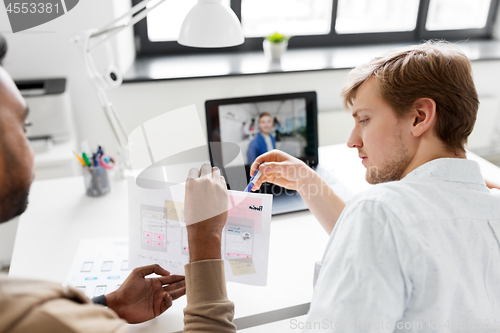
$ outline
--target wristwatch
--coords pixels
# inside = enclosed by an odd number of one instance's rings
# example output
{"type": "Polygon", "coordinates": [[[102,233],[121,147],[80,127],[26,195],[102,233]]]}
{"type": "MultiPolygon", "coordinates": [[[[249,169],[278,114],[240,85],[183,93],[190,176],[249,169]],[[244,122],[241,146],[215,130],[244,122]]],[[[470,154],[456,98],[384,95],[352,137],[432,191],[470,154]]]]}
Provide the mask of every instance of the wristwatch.
{"type": "Polygon", "coordinates": [[[99,304],[103,306],[107,306],[106,299],[105,295],[103,294],[104,295],[97,296],[91,299],[91,301],[95,304],[99,304]]]}

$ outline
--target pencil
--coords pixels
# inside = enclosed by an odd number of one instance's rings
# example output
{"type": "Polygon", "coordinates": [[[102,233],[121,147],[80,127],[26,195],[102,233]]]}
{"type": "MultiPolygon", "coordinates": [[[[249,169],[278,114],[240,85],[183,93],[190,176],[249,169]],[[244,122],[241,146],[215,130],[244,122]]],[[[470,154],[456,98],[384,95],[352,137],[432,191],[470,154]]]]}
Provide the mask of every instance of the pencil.
{"type": "Polygon", "coordinates": [[[77,158],[82,165],[82,166],[86,166],[85,162],[84,162],[80,156],[73,151],[73,153],[77,158]]]}

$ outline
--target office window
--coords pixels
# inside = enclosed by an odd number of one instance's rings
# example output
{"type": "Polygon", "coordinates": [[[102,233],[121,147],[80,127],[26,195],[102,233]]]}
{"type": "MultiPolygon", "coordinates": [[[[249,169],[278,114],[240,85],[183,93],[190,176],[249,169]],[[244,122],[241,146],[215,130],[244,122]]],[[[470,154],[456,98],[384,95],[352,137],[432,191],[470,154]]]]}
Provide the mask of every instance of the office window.
{"type": "Polygon", "coordinates": [[[331,28],[332,8],[333,0],[241,0],[241,20],[245,37],[263,37],[276,32],[291,36],[304,35],[315,35],[328,34],[331,28]]]}
{"type": "MultiPolygon", "coordinates": [[[[262,38],[270,33],[279,32],[293,37],[289,43],[289,48],[374,44],[381,43],[417,43],[425,39],[463,40],[476,38],[487,39],[492,38],[493,28],[500,0],[222,0],[223,4],[230,6],[242,23],[245,39],[245,44],[227,49],[208,49],[190,48],[180,45],[176,42],[184,16],[198,0],[168,0],[151,13],[134,27],[138,56],[173,54],[195,54],[258,51],[262,50],[262,38]]],[[[142,0],[132,0],[135,5],[142,0]]]]}
{"type": "Polygon", "coordinates": [[[425,28],[430,31],[437,30],[477,29],[486,27],[491,1],[492,0],[430,0],[428,15],[425,28]]]}
{"type": "Polygon", "coordinates": [[[338,34],[357,33],[392,32],[395,31],[411,31],[416,28],[419,5],[419,0],[379,0],[375,1],[371,0],[338,0],[338,5],[335,29],[338,34]]]}
{"type": "MultiPolygon", "coordinates": [[[[149,40],[154,42],[169,41],[176,41],[179,35],[182,23],[187,14],[190,10],[198,1],[196,0],[170,0],[163,3],[150,13],[148,14],[147,21],[148,36],[149,40]]],[[[229,6],[229,0],[222,0],[222,3],[229,6]]]]}

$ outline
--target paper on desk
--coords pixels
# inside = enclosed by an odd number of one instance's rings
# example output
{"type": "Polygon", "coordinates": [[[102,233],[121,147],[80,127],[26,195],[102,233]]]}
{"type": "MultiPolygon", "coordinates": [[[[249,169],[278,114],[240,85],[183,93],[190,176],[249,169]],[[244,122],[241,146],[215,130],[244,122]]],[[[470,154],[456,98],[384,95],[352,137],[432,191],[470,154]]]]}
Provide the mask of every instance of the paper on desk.
{"type": "Polygon", "coordinates": [[[69,272],[66,279],[66,284],[82,291],[86,296],[90,298],[114,291],[120,286],[127,277],[131,271],[128,265],[128,238],[93,238],[91,239],[82,239],[80,243],[69,272]]]}
{"type": "MultiPolygon", "coordinates": [[[[129,264],[131,268],[157,263],[173,274],[184,274],[184,265],[189,262],[189,255],[186,228],[184,222],[184,184],[165,183],[163,189],[147,189],[137,186],[135,177],[128,177],[129,208],[129,264]]],[[[272,206],[272,195],[229,191],[229,196],[232,208],[228,211],[228,220],[222,236],[222,258],[225,262],[226,280],[251,285],[265,286],[267,282],[271,214],[272,206]]]]}

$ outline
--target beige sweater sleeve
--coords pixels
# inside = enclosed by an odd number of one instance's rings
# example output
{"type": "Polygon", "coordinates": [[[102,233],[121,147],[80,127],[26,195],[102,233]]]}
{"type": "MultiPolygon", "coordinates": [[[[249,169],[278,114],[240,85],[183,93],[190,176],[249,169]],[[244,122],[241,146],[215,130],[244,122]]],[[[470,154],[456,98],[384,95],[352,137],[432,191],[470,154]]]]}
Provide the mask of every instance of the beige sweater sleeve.
{"type": "Polygon", "coordinates": [[[8,332],[13,333],[35,332],[40,333],[81,333],[85,332],[106,333],[123,333],[128,332],[126,322],[119,318],[117,314],[103,306],[91,304],[84,294],[73,288],[64,288],[59,284],[41,281],[10,279],[4,276],[0,276],[0,333],[8,332]]]}
{"type": "Polygon", "coordinates": [[[216,332],[221,333],[232,332],[236,332],[236,327],[232,322],[234,315],[234,304],[227,297],[223,260],[204,260],[185,265],[187,305],[184,311],[184,332],[188,333],[193,332],[216,332]]]}

